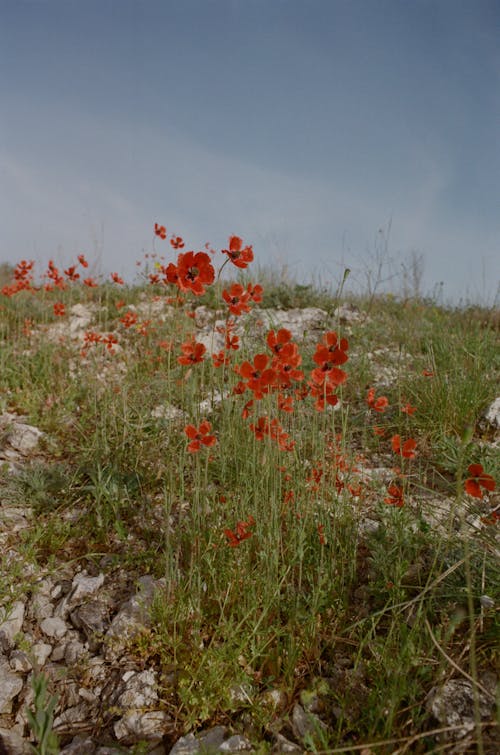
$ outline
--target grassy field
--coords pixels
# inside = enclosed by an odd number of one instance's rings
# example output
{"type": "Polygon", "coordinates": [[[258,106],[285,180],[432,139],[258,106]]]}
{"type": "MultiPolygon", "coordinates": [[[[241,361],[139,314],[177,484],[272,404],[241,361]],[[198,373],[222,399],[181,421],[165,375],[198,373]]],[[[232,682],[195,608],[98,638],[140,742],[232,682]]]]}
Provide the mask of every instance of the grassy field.
{"type": "MultiPolygon", "coordinates": [[[[85,258],[63,272],[52,266],[41,272],[21,263],[0,297],[0,411],[23,416],[44,433],[41,451],[14,473],[3,470],[2,497],[34,508],[35,520],[15,546],[21,557],[45,572],[71,561],[165,579],[165,588],[155,599],[152,627],[130,642],[129,654],[165,674],[162,704],[178,721],[178,734],[219,723],[242,727],[261,753],[273,732],[286,730],[294,703],[301,702],[312,722],[303,744],[311,752],[444,752],[429,705],[430,692],[449,678],[470,679],[475,693],[475,748],[490,752],[492,721],[481,721],[479,698],[484,673],[495,668],[498,658],[498,519],[494,487],[500,464],[493,430],[481,417],[498,393],[498,318],[494,311],[471,306],[452,311],[425,300],[388,296],[354,297],[278,280],[252,277],[251,249],[233,238],[226,253],[171,254],[171,265],[154,256],[141,263],[142,279],[131,285],[88,278],[85,258]],[[284,310],[318,307],[315,324],[293,333],[282,323],[284,310]]],[[[0,586],[6,599],[28,588],[4,562],[0,586]]]]}

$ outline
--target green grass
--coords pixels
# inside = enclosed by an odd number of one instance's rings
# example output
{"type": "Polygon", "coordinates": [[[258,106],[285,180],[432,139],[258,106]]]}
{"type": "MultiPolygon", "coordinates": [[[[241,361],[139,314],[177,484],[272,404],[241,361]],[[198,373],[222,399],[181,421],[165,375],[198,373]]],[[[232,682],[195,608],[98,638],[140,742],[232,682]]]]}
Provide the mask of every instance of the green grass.
{"type": "MultiPolygon", "coordinates": [[[[0,484],[6,496],[33,508],[35,521],[18,546],[42,569],[73,559],[84,563],[108,551],[110,568],[124,568],[137,577],[147,572],[166,579],[166,591],[155,600],[152,627],[131,642],[130,652],[163,673],[162,705],[176,716],[180,732],[221,722],[243,726],[263,752],[278,714],[286,727],[294,702],[315,694],[326,729],[309,734],[309,749],[320,752],[386,740],[423,742],[435,725],[425,705],[430,689],[450,671],[446,654],[474,678],[495,663],[495,610],[482,608],[479,598],[484,593],[499,601],[493,526],[480,522],[492,512],[494,501],[474,500],[462,492],[468,465],[477,461],[498,480],[499,460],[480,417],[497,393],[499,348],[494,312],[473,309],[449,310],[421,300],[401,302],[390,296],[351,300],[361,317],[344,327],[334,319],[340,295],[308,286],[253,278],[249,268],[240,280],[264,284],[264,305],[285,308],[320,306],[333,318],[330,329],[349,340],[348,380],[337,389],[340,406],[318,412],[311,397],[295,401],[291,414],[279,409],[274,389],[255,402],[246,420],[241,413],[251,394],[232,393],[240,378],[232,367],[260,353],[270,353],[262,333],[247,327],[230,366],[214,368],[209,358],[187,367],[177,363],[181,344],[197,328],[188,313],[199,303],[224,311],[220,280],[199,299],[192,297],[161,318],[155,297],[175,296],[175,289],[141,284],[118,289],[108,284],[89,290],[77,284],[62,292],[26,291],[1,299],[1,410],[22,414],[46,433],[39,458],[26,463],[19,475],[4,474],[0,484]],[[51,337],[55,327],[70,320],[70,307],[77,302],[92,307],[93,321],[85,330],[118,336],[114,353],[100,343],[83,348],[82,337],[51,337]],[[207,417],[217,443],[190,454],[183,428],[207,417]],[[276,421],[295,445],[284,451],[269,434],[259,441],[249,427],[260,415],[276,421]],[[399,458],[390,447],[394,434],[418,441],[415,459],[399,458]],[[390,402],[386,412],[377,414],[366,403],[367,389],[372,386],[390,402]],[[390,482],[403,489],[405,504],[401,509],[385,503],[390,482]],[[269,690],[282,690],[285,702],[278,712],[265,702],[269,690]],[[210,413],[200,410],[199,402],[220,392],[225,397],[210,413]],[[431,519],[436,500],[452,501],[438,523],[431,519]],[[156,412],[158,407],[176,407],[185,414],[173,421],[156,412]],[[127,310],[139,312],[137,324],[127,329],[120,319],[127,310]],[[225,530],[248,534],[233,548],[225,530]],[[65,303],[67,315],[55,317],[52,304],[65,303]],[[400,411],[407,402],[417,408],[413,416],[400,411]],[[468,516],[475,516],[480,525],[473,530],[468,516]],[[386,434],[373,434],[375,424],[386,434]]],[[[306,385],[321,334],[313,334],[299,347],[306,385]]]]}

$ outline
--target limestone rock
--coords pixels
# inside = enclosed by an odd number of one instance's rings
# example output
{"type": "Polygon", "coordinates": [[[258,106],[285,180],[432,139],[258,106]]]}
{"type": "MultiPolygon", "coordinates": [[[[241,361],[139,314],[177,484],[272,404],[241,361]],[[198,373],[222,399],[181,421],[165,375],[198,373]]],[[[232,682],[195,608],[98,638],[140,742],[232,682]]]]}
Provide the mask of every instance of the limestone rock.
{"type": "Polygon", "coordinates": [[[2,609],[0,614],[2,621],[0,625],[0,643],[3,649],[6,651],[14,647],[15,642],[14,639],[21,631],[24,619],[25,611],[25,604],[21,601],[15,601],[10,607],[2,609]]]}
{"type": "MultiPolygon", "coordinates": [[[[456,727],[454,738],[462,738],[474,729],[474,695],[472,685],[467,679],[452,679],[441,686],[433,689],[428,702],[428,709],[439,723],[444,727],[456,727]]],[[[481,716],[485,718],[491,716],[494,706],[494,696],[488,697],[479,690],[479,702],[481,716]]]]}
{"type": "Polygon", "coordinates": [[[144,739],[151,741],[157,742],[161,741],[164,735],[168,730],[171,723],[171,719],[165,711],[151,711],[143,712],[136,710],[130,710],[118,721],[114,725],[114,732],[118,741],[132,743],[144,739]]]}
{"type": "Polygon", "coordinates": [[[15,672],[14,674],[6,663],[0,663],[0,714],[6,713],[10,713],[12,709],[12,702],[16,696],[20,693],[23,687],[23,678],[15,672]]]}

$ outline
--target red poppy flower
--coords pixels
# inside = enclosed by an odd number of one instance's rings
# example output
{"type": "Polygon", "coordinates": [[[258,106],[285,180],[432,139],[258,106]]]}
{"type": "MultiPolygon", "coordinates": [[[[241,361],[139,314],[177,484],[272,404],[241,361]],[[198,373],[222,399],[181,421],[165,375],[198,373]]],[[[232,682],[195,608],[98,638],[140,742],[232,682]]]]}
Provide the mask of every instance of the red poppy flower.
{"type": "Polygon", "coordinates": [[[229,291],[223,290],[222,296],[229,306],[229,310],[234,316],[239,316],[245,312],[250,312],[250,306],[247,304],[250,298],[250,294],[244,289],[242,285],[238,283],[233,283],[229,291]]]}
{"type": "Polygon", "coordinates": [[[415,451],[417,444],[415,440],[411,438],[407,440],[401,445],[401,440],[400,435],[394,435],[391,440],[392,448],[394,452],[400,455],[405,458],[415,458],[415,451]]]}
{"type": "Polygon", "coordinates": [[[227,254],[232,263],[239,268],[245,268],[254,260],[252,246],[243,247],[243,242],[241,238],[234,235],[229,238],[229,250],[222,250],[222,254],[227,254]]]}
{"type": "Polygon", "coordinates": [[[470,476],[465,482],[464,486],[467,493],[473,497],[481,499],[484,494],[482,488],[487,491],[494,491],[497,486],[493,477],[485,473],[481,464],[472,464],[467,468],[470,476]]]}
{"type": "Polygon", "coordinates": [[[228,539],[228,543],[229,547],[237,547],[245,540],[251,537],[253,533],[249,530],[255,523],[253,516],[249,516],[248,520],[244,521],[238,521],[234,531],[229,529],[224,529],[224,533],[228,539]]]}
{"type": "Polygon", "coordinates": [[[263,288],[261,285],[257,284],[256,285],[248,284],[247,287],[247,291],[250,297],[254,303],[258,303],[262,302],[263,288]]]}
{"type": "Polygon", "coordinates": [[[119,285],[123,285],[124,284],[124,280],[115,272],[112,272],[110,276],[113,282],[119,285]]]}
{"type": "Polygon", "coordinates": [[[138,315],[135,312],[129,311],[119,318],[120,322],[124,325],[124,327],[128,329],[137,323],[138,319],[138,315]]]}
{"type": "Polygon", "coordinates": [[[404,506],[404,501],[403,490],[398,486],[394,484],[390,484],[388,488],[388,496],[383,500],[386,504],[395,506],[400,508],[404,506]]]}
{"type": "Polygon", "coordinates": [[[98,283],[91,277],[90,277],[83,280],[83,284],[87,286],[88,287],[98,287],[98,283]]]}
{"type": "Polygon", "coordinates": [[[367,404],[371,408],[376,412],[383,413],[389,404],[388,400],[386,396],[381,396],[375,399],[375,388],[371,387],[368,391],[366,399],[367,404]]]}
{"type": "Polygon", "coordinates": [[[182,237],[178,236],[172,236],[171,240],[170,238],[170,243],[173,248],[176,249],[184,248],[185,245],[183,240],[182,237]]]}
{"type": "Polygon", "coordinates": [[[101,339],[102,343],[104,343],[106,347],[110,352],[110,353],[114,353],[114,349],[113,347],[118,343],[118,339],[112,332],[101,339]]]}
{"type": "Polygon", "coordinates": [[[79,254],[77,258],[79,262],[84,268],[88,268],[88,263],[84,255],[85,254],[79,254]]]}
{"type": "Polygon", "coordinates": [[[177,358],[177,363],[184,365],[190,365],[201,362],[203,361],[206,348],[204,344],[198,342],[197,343],[193,337],[181,345],[182,356],[177,358]]]}
{"type": "MultiPolygon", "coordinates": [[[[215,272],[209,257],[206,253],[202,252],[195,253],[192,251],[185,253],[181,253],[178,257],[176,270],[178,278],[176,282],[179,288],[185,291],[190,290],[196,295],[202,295],[205,291],[205,286],[212,284],[215,278],[215,272]]],[[[167,272],[167,278],[170,280],[167,272]]]]}
{"type": "Polygon", "coordinates": [[[230,363],[230,357],[225,355],[224,351],[220,351],[220,352],[212,354],[212,359],[213,365],[217,368],[230,363]]]}
{"type": "Polygon", "coordinates": [[[165,226],[155,223],[154,229],[155,235],[159,236],[162,240],[166,238],[166,230],[165,226]]]}
{"type": "Polygon", "coordinates": [[[65,305],[60,302],[56,302],[58,303],[54,303],[53,308],[54,315],[59,316],[64,316],[65,314],[65,305]]]}
{"type": "Polygon", "coordinates": [[[413,406],[409,403],[408,402],[405,406],[401,407],[401,411],[409,416],[411,416],[416,412],[417,408],[413,406]]]}
{"type": "Polygon", "coordinates": [[[69,280],[74,281],[78,280],[80,277],[79,273],[76,273],[76,265],[70,267],[66,270],[64,270],[64,274],[66,275],[69,280]]]}
{"type": "Polygon", "coordinates": [[[188,451],[194,453],[199,451],[202,446],[210,447],[216,445],[216,439],[215,435],[210,435],[211,425],[207,420],[203,420],[197,429],[194,425],[188,425],[184,428],[184,432],[190,440],[188,447],[188,451]]]}
{"type": "Polygon", "coordinates": [[[267,344],[271,350],[275,355],[279,355],[281,352],[285,344],[289,343],[293,337],[289,329],[283,328],[276,332],[273,330],[269,331],[266,338],[267,344]]]}

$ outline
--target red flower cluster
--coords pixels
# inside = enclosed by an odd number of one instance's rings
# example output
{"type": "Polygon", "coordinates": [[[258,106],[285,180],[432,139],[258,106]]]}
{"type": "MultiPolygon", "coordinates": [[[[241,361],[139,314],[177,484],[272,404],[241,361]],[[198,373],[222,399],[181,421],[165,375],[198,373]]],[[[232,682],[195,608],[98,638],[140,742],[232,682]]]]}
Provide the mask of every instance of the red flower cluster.
{"type": "Polygon", "coordinates": [[[366,399],[368,406],[376,412],[383,413],[388,406],[389,402],[386,396],[380,396],[377,398],[375,398],[375,388],[371,387],[368,391],[366,399]]]}
{"type": "Polygon", "coordinates": [[[166,239],[166,230],[165,226],[155,223],[154,229],[155,235],[156,235],[162,239],[166,239]]]}
{"type": "Polygon", "coordinates": [[[66,312],[65,311],[65,306],[64,304],[60,302],[56,302],[53,306],[53,311],[55,316],[64,316],[66,312]]]}
{"type": "Polygon", "coordinates": [[[204,293],[207,285],[211,285],[214,281],[215,277],[215,271],[210,261],[210,257],[204,252],[197,252],[190,251],[178,254],[177,265],[170,263],[166,268],[162,270],[165,274],[166,278],[164,282],[173,283],[182,291],[191,291],[198,296],[204,293]]]}
{"type": "Polygon", "coordinates": [[[11,286],[7,285],[2,288],[2,294],[9,297],[12,296],[22,290],[31,290],[33,277],[32,272],[35,263],[32,261],[21,260],[16,266],[14,270],[14,282],[11,286]]]}
{"type": "Polygon", "coordinates": [[[224,533],[228,539],[228,545],[233,548],[237,547],[245,540],[251,537],[253,532],[249,529],[255,525],[255,520],[253,516],[251,516],[245,521],[238,521],[234,531],[229,529],[224,529],[224,533]]]}
{"type": "Polygon", "coordinates": [[[204,355],[206,351],[205,345],[195,340],[193,336],[190,339],[181,345],[182,356],[177,358],[177,363],[184,365],[190,365],[204,361],[204,355]]]}
{"type": "Polygon", "coordinates": [[[253,251],[252,246],[247,246],[243,247],[243,240],[239,237],[234,235],[229,238],[229,250],[222,250],[222,254],[227,254],[229,259],[236,267],[244,269],[253,261],[253,251]]]}
{"type": "Polygon", "coordinates": [[[395,484],[388,485],[388,496],[384,500],[385,503],[400,508],[404,506],[404,497],[402,488],[395,484]]]}
{"type": "Polygon", "coordinates": [[[210,447],[216,445],[216,439],[215,435],[210,435],[211,425],[207,420],[203,420],[197,429],[194,425],[188,425],[184,428],[184,432],[190,440],[190,442],[187,447],[189,452],[194,453],[199,451],[202,446],[210,447]]]}
{"type": "Polygon", "coordinates": [[[250,428],[254,433],[257,440],[263,440],[265,436],[268,436],[275,441],[280,449],[286,451],[291,451],[295,445],[295,441],[291,440],[289,434],[284,431],[276,418],[273,418],[270,422],[267,416],[260,416],[256,424],[250,424],[250,428]]]}
{"type": "Polygon", "coordinates": [[[415,458],[415,451],[417,444],[415,440],[411,438],[405,441],[401,445],[401,439],[400,435],[394,435],[391,440],[391,443],[393,451],[398,454],[405,458],[409,458],[410,459],[415,458]]]}
{"type": "Polygon", "coordinates": [[[485,473],[481,464],[471,464],[468,468],[468,470],[470,477],[466,480],[464,485],[466,493],[476,498],[482,499],[484,494],[483,490],[491,492],[495,490],[496,486],[494,478],[490,475],[485,473]]]}

